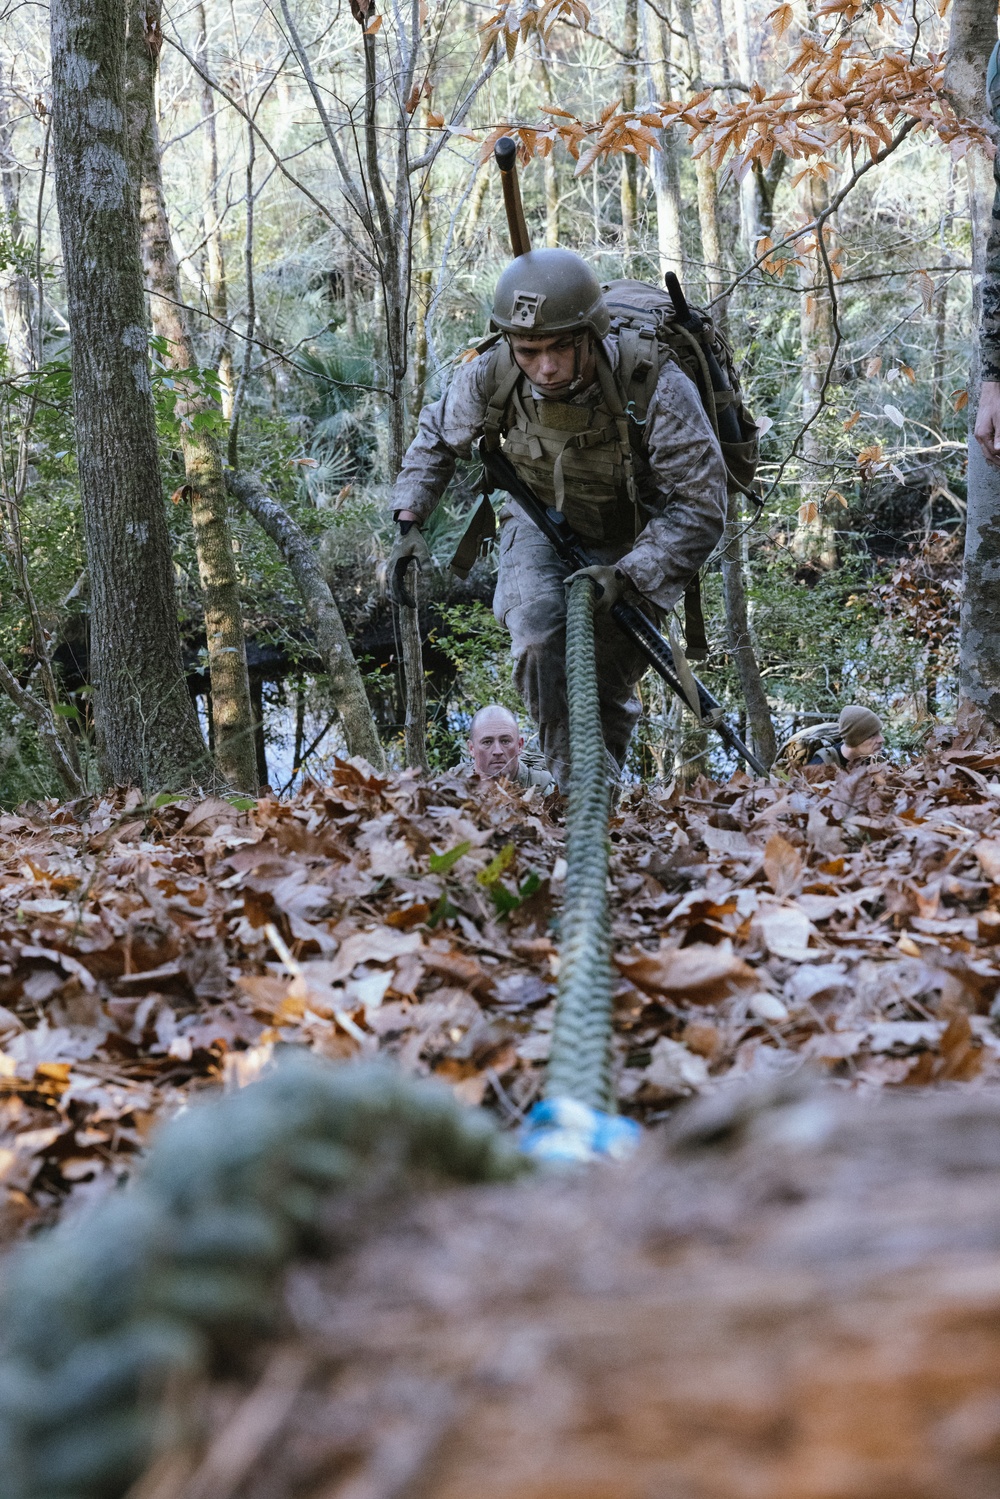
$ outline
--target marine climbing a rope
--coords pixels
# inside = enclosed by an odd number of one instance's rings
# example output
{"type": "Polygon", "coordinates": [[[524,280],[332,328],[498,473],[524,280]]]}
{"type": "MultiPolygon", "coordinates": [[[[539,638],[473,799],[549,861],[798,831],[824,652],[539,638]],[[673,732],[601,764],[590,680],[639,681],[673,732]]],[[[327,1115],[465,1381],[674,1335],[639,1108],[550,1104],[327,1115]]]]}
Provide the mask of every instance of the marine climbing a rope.
{"type": "MultiPolygon", "coordinates": [[[[566,674],[567,582],[588,577],[596,594],[594,642],[599,716],[610,776],[619,776],[640,711],[635,687],[650,663],[649,649],[621,622],[624,604],[636,628],[658,644],[668,670],[686,679],[685,701],[704,717],[693,680],[660,637],[653,621],[670,614],[722,535],[727,499],[727,466],[717,433],[719,415],[708,379],[708,400],[654,328],[670,305],[665,294],[632,282],[613,283],[607,294],[585,260],[562,248],[530,251],[518,206],[509,205],[515,258],[497,282],[492,311],[492,334],[479,346],[477,357],[459,366],[445,395],[421,412],[418,434],[408,450],[390,502],[400,531],[389,563],[393,591],[400,597],[410,563],[427,564],[430,555],[421,531],[454,473],[457,458],[469,458],[478,443],[488,463],[487,489],[507,489],[510,471],[554,515],[588,559],[574,562],[525,514],[521,497],[500,511],[499,566],[493,612],[510,633],[514,681],[539,734],[548,769],[564,790],[570,780],[569,715],[566,674]],[[614,315],[631,289],[653,294],[647,321],[614,315]]],[[[457,567],[469,566],[494,522],[485,496],[457,567]]],[[[684,348],[699,341],[676,327],[684,348]]],[[[512,172],[503,172],[505,190],[517,184],[512,172]]]]}
{"type": "Polygon", "coordinates": [[[405,603],[407,569],[430,561],[422,530],[461,459],[477,446],[484,465],[484,496],[452,564],[463,575],[495,530],[490,491],[503,491],[494,612],[510,632],[514,681],[535,724],[550,772],[569,798],[559,991],[546,1093],[528,1148],[553,1157],[615,1153],[625,1122],[611,1119],[610,1048],[613,983],[607,889],[610,786],[619,778],[640,710],[636,686],[650,664],[692,711],[760,774],[764,769],[725,721],[720,706],[693,674],[671,620],[669,645],[656,628],[684,597],[688,648],[703,645],[703,627],[691,584],[723,531],[728,487],[748,490],[756,460],[756,430],[744,412],[729,351],[705,316],[689,308],[675,278],[668,278],[669,294],[631,280],[603,285],[581,257],[562,249],[531,251],[518,189],[513,141],[497,144],[514,259],[496,284],[490,335],[457,371],[445,396],[425,409],[393,491],[392,508],[400,532],[389,563],[392,589],[405,603]]]}
{"type": "MultiPolygon", "coordinates": [[[[551,771],[570,794],[559,991],[546,1093],[523,1144],[537,1158],[562,1161],[625,1153],[633,1126],[611,1115],[610,1054],[612,983],[607,885],[610,784],[622,767],[639,709],[634,687],[649,664],[752,763],[680,653],[662,640],[653,621],[672,610],[720,536],[736,452],[721,445],[724,415],[737,410],[709,348],[693,348],[695,379],[625,318],[615,330],[606,294],[585,262],[566,251],[529,252],[514,178],[508,169],[504,181],[518,256],[498,283],[493,312],[495,335],[456,376],[445,398],[425,410],[392,497],[400,534],[392,558],[393,591],[400,595],[409,565],[430,559],[420,531],[462,457],[479,441],[491,487],[503,488],[519,508],[502,511],[496,614],[511,632],[515,680],[536,723],[551,771]]],[[[377,1070],[326,1068],[312,1058],[294,1057],[253,1089],[173,1123],[136,1188],[105,1201],[82,1227],[71,1221],[14,1263],[0,1308],[0,1464],[10,1499],[119,1499],[170,1432],[165,1399],[273,1316],[281,1275],[295,1254],[318,1237],[327,1197],[374,1171],[385,1182],[414,1169],[467,1180],[506,1179],[524,1169],[524,1158],[482,1117],[463,1111],[446,1095],[377,1070]]],[[[193,1413],[170,1409],[170,1422],[182,1429],[193,1413]]]]}

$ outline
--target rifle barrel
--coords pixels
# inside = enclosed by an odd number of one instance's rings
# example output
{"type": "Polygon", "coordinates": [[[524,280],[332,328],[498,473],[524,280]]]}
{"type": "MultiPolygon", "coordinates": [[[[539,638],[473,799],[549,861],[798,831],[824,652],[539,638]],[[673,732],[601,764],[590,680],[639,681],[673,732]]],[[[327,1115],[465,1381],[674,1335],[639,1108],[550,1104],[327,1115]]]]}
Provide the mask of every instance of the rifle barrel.
{"type": "Polygon", "coordinates": [[[523,209],[516,167],[517,146],[515,140],[503,135],[495,144],[494,154],[500,173],[512,253],[515,258],[530,252],[531,245],[523,209]]]}

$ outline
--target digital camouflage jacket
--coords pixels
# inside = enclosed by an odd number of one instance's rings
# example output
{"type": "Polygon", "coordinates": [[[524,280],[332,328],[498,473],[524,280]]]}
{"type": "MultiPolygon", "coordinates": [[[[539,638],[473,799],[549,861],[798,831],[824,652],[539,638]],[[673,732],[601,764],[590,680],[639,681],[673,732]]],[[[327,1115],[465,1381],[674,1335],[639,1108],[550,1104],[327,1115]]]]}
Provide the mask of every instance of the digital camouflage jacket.
{"type": "MultiPolygon", "coordinates": [[[[660,372],[643,428],[644,465],[649,478],[640,497],[643,527],[618,565],[642,595],[664,610],[674,607],[690,578],[705,561],[722,534],[727,504],[727,478],[720,448],[694,384],[673,360],[667,359],[660,372]]],[[[492,393],[492,361],[487,354],[458,367],[446,394],[421,412],[418,434],[408,450],[390,501],[393,512],[409,508],[422,522],[432,513],[454,472],[457,458],[469,459],[483,430],[492,393]]],[[[592,408],[596,421],[603,397],[598,381],[573,398],[573,405],[592,408]]],[[[612,369],[617,369],[617,342],[613,333],[602,344],[612,369]]]]}

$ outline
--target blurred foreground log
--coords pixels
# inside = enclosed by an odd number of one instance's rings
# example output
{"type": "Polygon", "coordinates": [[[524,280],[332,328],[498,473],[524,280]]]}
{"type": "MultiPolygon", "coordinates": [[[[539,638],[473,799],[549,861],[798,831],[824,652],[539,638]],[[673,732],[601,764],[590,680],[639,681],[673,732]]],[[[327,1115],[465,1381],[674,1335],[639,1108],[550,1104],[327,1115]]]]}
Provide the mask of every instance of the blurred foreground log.
{"type": "Polygon", "coordinates": [[[600,1168],[568,1182],[442,1191],[397,1206],[372,1236],[337,1261],[299,1265],[288,1279],[288,1328],[243,1371],[189,1397],[208,1414],[205,1442],[198,1451],[174,1451],[132,1493],[138,1499],[552,1499],[994,1499],[1000,1483],[1000,1095],[988,1090],[901,1093],[870,1099],[831,1088],[781,1097],[728,1092],[695,1106],[627,1168],[600,1168]]]}

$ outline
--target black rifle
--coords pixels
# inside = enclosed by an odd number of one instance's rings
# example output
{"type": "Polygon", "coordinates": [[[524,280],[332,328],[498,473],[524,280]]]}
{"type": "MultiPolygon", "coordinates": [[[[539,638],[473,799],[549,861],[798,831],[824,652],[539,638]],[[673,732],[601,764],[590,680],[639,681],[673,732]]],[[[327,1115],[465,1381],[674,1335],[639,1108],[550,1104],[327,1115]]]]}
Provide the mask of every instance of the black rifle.
{"type": "MultiPolygon", "coordinates": [[[[569,526],[564,515],[551,507],[546,507],[528,484],[520,478],[510,461],[501,451],[487,448],[485,439],[480,439],[479,452],[490,487],[507,493],[546,537],[562,560],[575,570],[592,566],[597,562],[569,526]]],[[[688,708],[692,707],[675,669],[671,648],[650,620],[637,607],[619,600],[611,608],[611,616],[621,631],[629,638],[671,690],[688,708]]],[[[767,776],[767,769],[724,719],[722,706],[705,685],[694,676],[701,721],[717,732],[727,746],[743,759],[757,775],[767,776]]]]}

